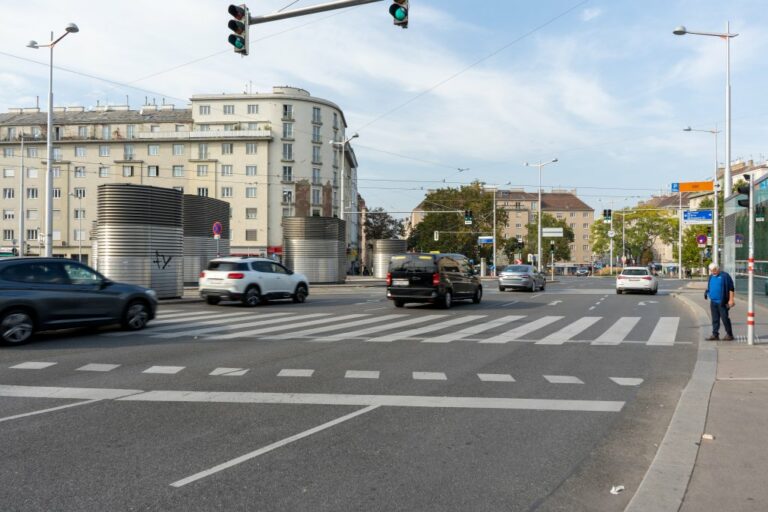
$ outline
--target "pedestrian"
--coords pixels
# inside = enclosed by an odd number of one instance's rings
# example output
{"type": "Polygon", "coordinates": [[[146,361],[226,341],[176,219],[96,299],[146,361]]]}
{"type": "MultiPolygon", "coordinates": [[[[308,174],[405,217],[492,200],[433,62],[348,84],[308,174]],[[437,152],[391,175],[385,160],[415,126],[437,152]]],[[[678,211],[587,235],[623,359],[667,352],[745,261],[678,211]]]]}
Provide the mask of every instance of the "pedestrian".
{"type": "Polygon", "coordinates": [[[714,341],[719,340],[719,330],[721,319],[727,335],[722,339],[725,341],[730,341],[734,340],[731,322],[729,316],[729,309],[733,307],[735,302],[735,289],[733,280],[728,273],[720,270],[717,264],[711,263],[709,266],[710,275],[704,297],[710,299],[710,308],[712,319],[712,335],[705,340],[714,341]]]}

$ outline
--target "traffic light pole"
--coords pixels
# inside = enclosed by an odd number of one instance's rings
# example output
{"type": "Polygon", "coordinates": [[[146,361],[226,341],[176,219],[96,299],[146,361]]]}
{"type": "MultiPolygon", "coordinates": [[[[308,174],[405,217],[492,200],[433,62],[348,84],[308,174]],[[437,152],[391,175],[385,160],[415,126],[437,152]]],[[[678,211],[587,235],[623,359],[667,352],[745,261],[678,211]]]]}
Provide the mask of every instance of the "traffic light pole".
{"type": "Polygon", "coordinates": [[[747,341],[749,345],[754,345],[754,326],[755,322],[754,305],[754,230],[755,216],[754,193],[754,180],[751,180],[749,186],[749,221],[748,234],[749,238],[748,253],[748,302],[747,325],[747,341]]]}
{"type": "Polygon", "coordinates": [[[381,1],[383,0],[340,0],[336,1],[303,8],[266,15],[258,16],[249,16],[249,25],[259,24],[312,14],[350,7],[358,6],[381,1]]]}

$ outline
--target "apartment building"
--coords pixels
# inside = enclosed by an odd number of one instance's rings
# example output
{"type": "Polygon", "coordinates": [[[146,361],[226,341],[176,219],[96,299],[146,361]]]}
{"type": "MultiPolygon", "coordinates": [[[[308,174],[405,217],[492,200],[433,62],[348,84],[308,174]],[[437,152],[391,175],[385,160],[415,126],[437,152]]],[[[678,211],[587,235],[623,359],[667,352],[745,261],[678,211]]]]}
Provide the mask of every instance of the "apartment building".
{"type": "MultiPolygon", "coordinates": [[[[152,104],[133,111],[127,106],[53,107],[53,255],[75,256],[81,244],[86,255],[90,252],[92,223],[96,220],[98,186],[105,183],[132,183],[179,189],[185,193],[213,197],[230,202],[231,250],[233,254],[281,255],[283,216],[340,216],[343,191],[347,205],[357,202],[357,162],[351,146],[331,143],[346,140],[344,113],[335,103],[311,96],[306,90],[290,87],[274,87],[271,93],[194,95],[186,108],[152,104]]],[[[19,215],[25,216],[24,237],[32,254],[42,253],[45,223],[46,113],[36,108],[17,108],[0,115],[0,198],[2,239],[0,243],[5,250],[18,243],[19,215]]],[[[347,241],[350,254],[357,253],[359,229],[357,216],[347,216],[347,241]]]]}

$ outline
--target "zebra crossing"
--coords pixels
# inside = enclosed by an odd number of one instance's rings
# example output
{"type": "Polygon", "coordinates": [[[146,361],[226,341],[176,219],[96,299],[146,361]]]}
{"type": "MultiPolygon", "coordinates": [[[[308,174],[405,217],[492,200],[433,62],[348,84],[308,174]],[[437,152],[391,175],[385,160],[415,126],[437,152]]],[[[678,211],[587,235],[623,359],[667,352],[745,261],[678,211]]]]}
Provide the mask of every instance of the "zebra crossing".
{"type": "Polygon", "coordinates": [[[536,318],[526,315],[506,315],[499,317],[481,314],[454,315],[442,314],[428,314],[424,315],[355,313],[344,314],[320,313],[267,312],[242,311],[201,318],[200,313],[181,310],[165,310],[142,332],[113,332],[104,334],[111,337],[140,336],[161,339],[189,338],[211,340],[255,339],[288,340],[322,343],[352,340],[370,343],[388,343],[400,341],[416,341],[421,343],[442,344],[461,341],[481,344],[532,343],[538,345],[562,345],[568,343],[581,343],[598,346],[607,346],[631,343],[652,346],[672,346],[676,343],[691,343],[678,338],[680,317],[619,317],[585,316],[573,318],[559,315],[549,315],[536,318]]]}

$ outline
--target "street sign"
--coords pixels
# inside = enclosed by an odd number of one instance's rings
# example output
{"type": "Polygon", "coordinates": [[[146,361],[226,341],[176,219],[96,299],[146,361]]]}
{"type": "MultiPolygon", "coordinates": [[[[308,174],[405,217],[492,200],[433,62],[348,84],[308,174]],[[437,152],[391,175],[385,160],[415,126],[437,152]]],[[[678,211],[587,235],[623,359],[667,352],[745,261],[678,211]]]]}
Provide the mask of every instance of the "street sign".
{"type": "Polygon", "coordinates": [[[217,221],[213,223],[212,230],[214,235],[221,235],[223,230],[223,226],[221,222],[217,221]]]}
{"type": "Polygon", "coordinates": [[[616,233],[612,230],[609,230],[607,234],[609,238],[614,238],[616,233]]]}
{"type": "Polygon", "coordinates": [[[685,224],[689,224],[693,225],[698,224],[712,224],[713,220],[713,210],[683,210],[683,221],[685,224]]]}
{"type": "Polygon", "coordinates": [[[672,183],[671,186],[671,192],[676,193],[680,192],[680,183],[672,183]]]}
{"type": "Polygon", "coordinates": [[[550,228],[544,227],[546,228],[542,228],[542,237],[548,237],[552,238],[557,237],[563,237],[563,227],[548,227],[550,228]]]}
{"type": "Polygon", "coordinates": [[[701,235],[697,235],[696,240],[699,248],[702,248],[706,246],[707,240],[707,236],[703,234],[699,234],[701,235]]]}
{"type": "Polygon", "coordinates": [[[701,182],[684,182],[672,183],[672,193],[693,192],[697,192],[714,191],[714,181],[703,181],[701,182]]]}
{"type": "Polygon", "coordinates": [[[743,235],[741,234],[735,234],[735,244],[736,248],[740,248],[743,247],[743,235]]]}
{"type": "Polygon", "coordinates": [[[488,244],[493,244],[493,236],[479,236],[478,239],[478,243],[479,245],[488,244]]]}

